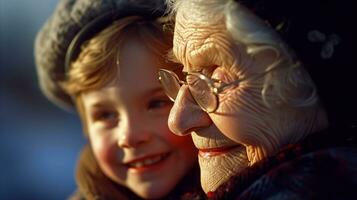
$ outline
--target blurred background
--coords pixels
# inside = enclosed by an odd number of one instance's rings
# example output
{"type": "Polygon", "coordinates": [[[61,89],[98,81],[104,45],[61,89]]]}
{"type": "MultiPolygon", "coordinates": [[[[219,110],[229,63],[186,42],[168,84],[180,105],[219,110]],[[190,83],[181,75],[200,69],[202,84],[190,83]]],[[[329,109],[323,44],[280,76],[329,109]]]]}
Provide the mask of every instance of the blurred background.
{"type": "MultiPolygon", "coordinates": [[[[78,117],[74,114],[64,111],[50,103],[41,93],[38,86],[33,55],[33,44],[36,33],[54,9],[58,0],[0,0],[0,132],[0,200],[60,200],[65,199],[76,189],[74,175],[76,160],[81,149],[86,142],[83,136],[78,117]]],[[[354,80],[342,76],[338,78],[348,81],[354,80]]],[[[348,108],[353,115],[356,123],[355,112],[348,108]]],[[[356,102],[351,97],[348,102],[356,102]]],[[[351,77],[356,75],[346,73],[351,77]]]]}
{"type": "Polygon", "coordinates": [[[74,173],[76,160],[80,150],[85,143],[79,121],[76,115],[62,110],[51,104],[40,92],[37,81],[33,55],[33,46],[35,35],[55,7],[58,0],[0,0],[0,46],[1,50],[0,77],[0,183],[0,200],[13,200],[66,199],[75,189],[74,173]]]}

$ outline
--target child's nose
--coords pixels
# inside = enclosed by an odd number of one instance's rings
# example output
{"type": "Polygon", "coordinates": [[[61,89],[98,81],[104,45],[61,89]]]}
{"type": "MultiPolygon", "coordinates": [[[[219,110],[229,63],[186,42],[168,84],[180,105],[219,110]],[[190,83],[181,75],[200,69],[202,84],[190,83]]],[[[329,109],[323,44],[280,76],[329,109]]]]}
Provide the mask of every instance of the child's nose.
{"type": "Polygon", "coordinates": [[[140,118],[131,116],[130,118],[124,119],[123,120],[118,128],[118,146],[121,148],[134,148],[139,146],[151,140],[152,134],[146,127],[145,123],[141,122],[140,118]]]}

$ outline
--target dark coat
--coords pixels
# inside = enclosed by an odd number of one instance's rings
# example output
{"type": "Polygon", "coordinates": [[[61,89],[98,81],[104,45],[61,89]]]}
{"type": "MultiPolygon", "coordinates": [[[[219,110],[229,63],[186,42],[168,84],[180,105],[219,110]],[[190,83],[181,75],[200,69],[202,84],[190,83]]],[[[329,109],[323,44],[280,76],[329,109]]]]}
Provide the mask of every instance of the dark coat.
{"type": "Polygon", "coordinates": [[[274,156],[261,161],[233,177],[214,192],[208,194],[209,199],[217,199],[221,200],[226,199],[254,200],[265,199],[328,199],[357,199],[357,135],[356,128],[350,128],[346,129],[330,129],[310,136],[298,144],[290,145],[274,156]]]}
{"type": "MultiPolygon", "coordinates": [[[[81,153],[79,161],[77,165],[76,176],[76,180],[78,187],[77,191],[71,195],[70,200],[110,200],[114,199],[127,200],[138,200],[142,198],[140,198],[128,189],[115,183],[105,176],[99,167],[94,157],[90,147],[86,146],[81,153]]],[[[185,177],[183,179],[172,192],[162,199],[195,199],[195,196],[202,196],[203,192],[200,185],[199,178],[199,174],[198,163],[197,166],[185,177]]]]}

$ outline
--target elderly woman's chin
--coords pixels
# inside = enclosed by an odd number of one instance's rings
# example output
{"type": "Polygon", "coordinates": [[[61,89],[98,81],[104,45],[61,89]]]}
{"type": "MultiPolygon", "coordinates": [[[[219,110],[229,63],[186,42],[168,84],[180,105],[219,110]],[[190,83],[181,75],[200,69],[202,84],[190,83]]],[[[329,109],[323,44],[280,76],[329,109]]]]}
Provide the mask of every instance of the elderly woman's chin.
{"type": "Polygon", "coordinates": [[[199,154],[199,162],[201,173],[201,184],[204,191],[206,193],[215,191],[219,186],[226,182],[229,178],[233,176],[248,166],[248,160],[245,147],[243,146],[236,146],[224,152],[215,153],[201,152],[199,154]]]}

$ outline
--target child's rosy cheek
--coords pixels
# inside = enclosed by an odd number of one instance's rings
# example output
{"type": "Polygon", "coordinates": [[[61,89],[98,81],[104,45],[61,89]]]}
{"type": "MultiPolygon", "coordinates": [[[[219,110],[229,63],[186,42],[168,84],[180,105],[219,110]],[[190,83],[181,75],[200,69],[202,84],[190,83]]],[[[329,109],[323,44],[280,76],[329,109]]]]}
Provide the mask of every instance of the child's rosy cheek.
{"type": "Polygon", "coordinates": [[[115,162],[116,158],[116,153],[117,147],[114,146],[116,145],[111,145],[105,142],[104,142],[99,145],[101,146],[98,146],[97,151],[98,159],[99,159],[106,163],[110,164],[115,162]]]}

